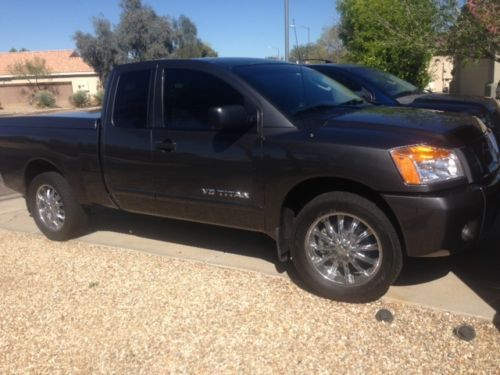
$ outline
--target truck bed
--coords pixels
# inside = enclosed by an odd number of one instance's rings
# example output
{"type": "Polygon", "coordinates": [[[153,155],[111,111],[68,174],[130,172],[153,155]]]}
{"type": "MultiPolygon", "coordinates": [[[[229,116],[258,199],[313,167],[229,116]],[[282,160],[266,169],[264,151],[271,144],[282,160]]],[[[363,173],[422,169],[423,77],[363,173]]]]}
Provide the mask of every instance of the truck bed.
{"type": "Polygon", "coordinates": [[[101,113],[79,112],[34,116],[4,117],[0,119],[0,166],[5,184],[9,188],[22,194],[26,193],[26,175],[25,171],[29,171],[34,159],[45,159],[70,182],[71,186],[77,187],[76,193],[83,204],[87,202],[102,203],[109,206],[100,168],[98,138],[99,138],[98,121],[101,113]]]}

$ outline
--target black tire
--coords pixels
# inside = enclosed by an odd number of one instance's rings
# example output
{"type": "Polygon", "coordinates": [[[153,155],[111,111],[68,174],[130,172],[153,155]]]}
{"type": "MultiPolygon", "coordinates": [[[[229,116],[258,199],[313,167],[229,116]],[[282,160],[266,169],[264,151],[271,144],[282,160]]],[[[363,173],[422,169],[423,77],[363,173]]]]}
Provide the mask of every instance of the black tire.
{"type": "Polygon", "coordinates": [[[84,210],[75,197],[73,192],[67,181],[57,172],[46,172],[35,177],[31,182],[29,186],[26,198],[28,208],[39,230],[48,238],[55,241],[65,241],[76,237],[84,232],[87,225],[88,217],[84,210]],[[65,216],[64,220],[60,228],[56,229],[49,227],[44,221],[37,207],[36,195],[39,189],[39,188],[46,186],[52,187],[58,194],[62,203],[65,216]]]}
{"type": "Polygon", "coordinates": [[[340,301],[361,303],[376,300],[385,294],[389,287],[397,278],[402,268],[403,255],[399,238],[394,227],[383,211],[372,202],[360,196],[344,192],[333,192],[320,195],[307,204],[296,217],[293,233],[291,251],[294,265],[306,286],[321,296],[340,301]],[[357,285],[347,285],[347,280],[344,284],[333,281],[322,275],[320,271],[315,267],[307,254],[306,241],[309,231],[319,218],[336,213],[350,214],[366,223],[375,235],[371,238],[378,240],[379,248],[377,255],[381,253],[380,261],[368,280],[357,285]]]}

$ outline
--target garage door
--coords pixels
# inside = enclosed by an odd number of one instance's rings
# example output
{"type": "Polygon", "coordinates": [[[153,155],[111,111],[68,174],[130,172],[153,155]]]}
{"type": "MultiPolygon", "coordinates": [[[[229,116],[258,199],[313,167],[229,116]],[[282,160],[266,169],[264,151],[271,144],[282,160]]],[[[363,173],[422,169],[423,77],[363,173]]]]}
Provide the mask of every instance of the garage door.
{"type": "MultiPolygon", "coordinates": [[[[30,100],[32,91],[29,85],[0,85],[0,103],[5,107],[18,104],[27,104],[30,100]]],[[[70,97],[73,93],[71,82],[65,82],[59,83],[44,84],[44,86],[55,94],[56,100],[56,105],[61,106],[70,106],[70,97]]]]}

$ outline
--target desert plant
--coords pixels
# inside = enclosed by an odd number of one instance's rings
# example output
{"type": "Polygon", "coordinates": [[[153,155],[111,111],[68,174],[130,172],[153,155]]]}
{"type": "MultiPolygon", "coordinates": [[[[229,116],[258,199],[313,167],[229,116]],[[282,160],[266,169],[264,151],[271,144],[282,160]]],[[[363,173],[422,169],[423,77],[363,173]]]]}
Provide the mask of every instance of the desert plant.
{"type": "Polygon", "coordinates": [[[42,108],[50,108],[55,107],[56,101],[54,94],[52,92],[45,90],[37,92],[34,96],[34,102],[37,107],[42,108]]]}
{"type": "Polygon", "coordinates": [[[94,104],[97,106],[102,106],[103,101],[104,97],[104,92],[103,90],[99,90],[94,96],[94,104]]]}
{"type": "Polygon", "coordinates": [[[88,93],[85,91],[80,90],[76,92],[72,95],[70,99],[73,104],[75,106],[80,108],[89,106],[91,103],[91,99],[88,93]]]}
{"type": "Polygon", "coordinates": [[[28,85],[32,88],[33,92],[41,91],[44,90],[44,85],[40,81],[50,76],[51,70],[47,67],[45,59],[36,57],[31,60],[19,61],[10,66],[9,67],[9,72],[18,79],[22,79],[28,81],[28,85]]]}

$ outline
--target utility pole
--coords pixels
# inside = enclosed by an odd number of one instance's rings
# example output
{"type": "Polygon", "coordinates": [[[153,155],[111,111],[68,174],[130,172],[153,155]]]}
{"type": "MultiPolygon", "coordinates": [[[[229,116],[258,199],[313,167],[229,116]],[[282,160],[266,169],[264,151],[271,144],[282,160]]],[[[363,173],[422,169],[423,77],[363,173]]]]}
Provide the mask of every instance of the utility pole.
{"type": "Polygon", "coordinates": [[[290,61],[289,60],[289,30],[290,26],[289,17],[289,0],[284,0],[285,2],[285,51],[285,55],[284,57],[286,62],[290,61]]]}

